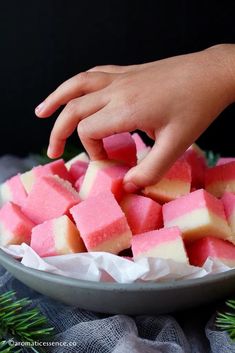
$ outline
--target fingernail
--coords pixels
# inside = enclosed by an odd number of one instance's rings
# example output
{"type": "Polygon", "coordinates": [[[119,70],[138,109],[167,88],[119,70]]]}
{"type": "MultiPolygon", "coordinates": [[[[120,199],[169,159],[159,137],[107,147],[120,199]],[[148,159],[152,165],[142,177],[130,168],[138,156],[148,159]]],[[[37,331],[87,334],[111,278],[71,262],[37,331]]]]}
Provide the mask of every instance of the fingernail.
{"type": "Polygon", "coordinates": [[[126,192],[129,193],[133,193],[137,192],[139,188],[132,182],[126,182],[123,186],[126,192]]]}
{"type": "Polygon", "coordinates": [[[43,109],[45,105],[45,102],[40,103],[38,106],[37,106],[35,110],[37,112],[35,113],[40,113],[43,109]]]}

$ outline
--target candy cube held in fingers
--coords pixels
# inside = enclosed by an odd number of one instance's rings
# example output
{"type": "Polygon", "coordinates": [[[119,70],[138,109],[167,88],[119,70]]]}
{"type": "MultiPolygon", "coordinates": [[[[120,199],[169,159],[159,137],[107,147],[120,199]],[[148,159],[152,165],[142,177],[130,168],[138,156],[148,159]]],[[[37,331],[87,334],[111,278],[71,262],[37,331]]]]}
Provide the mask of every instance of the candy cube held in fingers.
{"type": "Polygon", "coordinates": [[[231,231],[227,222],[222,202],[206,191],[202,189],[199,189],[187,195],[163,205],[162,212],[163,210],[163,216],[164,226],[166,227],[179,226],[185,241],[193,241],[199,238],[212,235],[226,240],[235,241],[231,234],[231,231]]]}
{"type": "Polygon", "coordinates": [[[178,160],[163,177],[159,182],[153,185],[144,188],[143,192],[146,196],[150,197],[155,200],[162,203],[170,201],[180,197],[189,193],[191,186],[191,169],[188,163],[184,160],[178,160]]]}
{"type": "Polygon", "coordinates": [[[96,196],[92,196],[83,201],[79,204],[73,207],[70,211],[74,219],[81,236],[88,251],[103,251],[117,254],[121,251],[130,247],[132,235],[125,216],[113,195],[111,192],[104,192],[96,196]]]}
{"type": "Polygon", "coordinates": [[[122,195],[123,191],[122,187],[123,179],[125,175],[129,169],[129,167],[123,164],[117,162],[106,160],[101,161],[91,161],[85,174],[84,179],[79,192],[81,199],[85,199],[90,196],[94,196],[101,193],[105,191],[111,191],[115,196],[118,200],[122,195]]]}
{"type": "Polygon", "coordinates": [[[36,226],[32,229],[32,233],[30,247],[41,257],[61,255],[72,253],[85,252],[86,250],[84,244],[76,227],[72,221],[65,215],[54,219],[52,219],[36,226]]]}
{"type": "Polygon", "coordinates": [[[235,267],[235,246],[231,243],[215,237],[206,237],[199,239],[192,243],[187,246],[187,252],[189,259],[191,265],[198,266],[203,266],[204,262],[205,262],[209,256],[213,259],[219,260],[231,267],[235,267]]]}
{"type": "Polygon", "coordinates": [[[31,231],[35,224],[25,216],[22,212],[19,206],[13,203],[7,202],[0,210],[0,246],[4,246],[12,244],[20,244],[23,242],[30,244],[31,231]]]}
{"type": "Polygon", "coordinates": [[[118,161],[126,164],[132,166],[136,165],[137,160],[136,153],[136,146],[134,141],[130,133],[128,132],[123,132],[125,133],[120,133],[107,137],[103,139],[103,145],[109,159],[112,160],[118,161]]]}
{"type": "Polygon", "coordinates": [[[133,235],[161,228],[163,224],[162,217],[162,207],[158,203],[151,199],[140,195],[130,194],[124,196],[120,203],[121,208],[125,214],[129,225],[133,235]]]}
{"type": "Polygon", "coordinates": [[[28,196],[22,209],[23,213],[27,215],[31,220],[37,224],[41,223],[47,220],[55,218],[61,216],[65,214],[69,214],[69,209],[74,205],[80,202],[80,199],[78,194],[69,182],[62,179],[57,176],[46,176],[40,178],[36,180],[31,191],[28,196]]]}
{"type": "Polygon", "coordinates": [[[188,263],[188,259],[186,253],[180,230],[176,226],[171,228],[165,228],[136,235],[132,239],[132,250],[134,258],[149,257],[161,258],[166,259],[171,259],[178,262],[184,263],[188,263]]]}

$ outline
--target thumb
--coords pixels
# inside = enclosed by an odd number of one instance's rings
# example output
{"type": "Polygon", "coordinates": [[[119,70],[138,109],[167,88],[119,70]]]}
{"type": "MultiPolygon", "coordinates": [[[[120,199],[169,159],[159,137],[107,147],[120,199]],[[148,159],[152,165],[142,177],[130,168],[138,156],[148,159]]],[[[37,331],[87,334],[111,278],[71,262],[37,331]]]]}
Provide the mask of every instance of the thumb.
{"type": "Polygon", "coordinates": [[[136,166],[129,170],[124,179],[124,189],[128,192],[133,192],[137,190],[146,186],[152,185],[157,183],[173,164],[178,158],[186,149],[187,145],[180,142],[182,140],[178,138],[178,144],[176,141],[175,134],[168,128],[160,133],[157,140],[151,150],[145,158],[136,166]]]}

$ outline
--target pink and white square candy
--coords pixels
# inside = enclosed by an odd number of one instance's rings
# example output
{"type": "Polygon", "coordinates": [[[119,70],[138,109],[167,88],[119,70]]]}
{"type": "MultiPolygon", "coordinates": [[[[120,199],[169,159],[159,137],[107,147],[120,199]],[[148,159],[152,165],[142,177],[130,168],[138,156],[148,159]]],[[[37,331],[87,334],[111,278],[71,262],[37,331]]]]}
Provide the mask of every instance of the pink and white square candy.
{"type": "Polygon", "coordinates": [[[154,185],[148,186],[144,188],[143,193],[147,196],[161,203],[167,202],[178,198],[189,193],[191,188],[191,169],[188,163],[183,159],[177,161],[163,177],[159,182],[154,185]]]}
{"type": "Polygon", "coordinates": [[[48,163],[44,165],[40,165],[35,167],[29,171],[22,174],[21,174],[20,178],[23,185],[27,193],[29,193],[32,189],[34,182],[39,178],[43,176],[52,175],[56,175],[63,179],[68,180],[70,181],[71,179],[64,162],[63,159],[61,159],[48,163]]]}
{"type": "Polygon", "coordinates": [[[230,192],[235,193],[235,161],[232,161],[227,163],[218,165],[214,167],[206,169],[205,180],[205,186],[206,190],[212,194],[217,197],[222,197],[225,191],[226,192],[230,192]]]}
{"type": "Polygon", "coordinates": [[[32,233],[30,246],[39,256],[43,257],[61,255],[72,253],[85,252],[86,250],[83,242],[80,237],[79,232],[73,222],[65,215],[54,219],[52,219],[36,226],[32,229],[32,233]]]}
{"type": "Polygon", "coordinates": [[[192,188],[199,189],[199,188],[203,188],[205,183],[205,173],[207,168],[207,164],[204,152],[194,143],[194,144],[189,147],[182,156],[182,158],[183,158],[187,161],[191,168],[192,182],[192,188]]]}
{"type": "Polygon", "coordinates": [[[147,257],[153,257],[157,258],[170,259],[179,262],[184,263],[188,263],[188,259],[186,253],[180,230],[176,226],[171,228],[163,228],[159,230],[152,231],[136,235],[132,239],[132,250],[134,258],[147,257]]]}
{"type": "Polygon", "coordinates": [[[25,201],[27,197],[27,194],[21,180],[20,175],[21,174],[17,174],[17,175],[4,182],[4,183],[0,185],[0,207],[2,207],[6,202],[11,201],[20,206],[22,206],[25,201]]]}
{"type": "Polygon", "coordinates": [[[76,184],[76,183],[78,180],[80,178],[85,175],[87,169],[89,164],[88,162],[77,160],[79,161],[74,162],[71,166],[69,171],[69,175],[70,175],[72,181],[76,184]]]}
{"type": "Polygon", "coordinates": [[[199,239],[194,242],[186,247],[189,260],[191,265],[198,266],[202,266],[209,256],[213,259],[219,260],[231,267],[235,267],[235,246],[231,243],[215,237],[205,237],[200,239],[199,239]]]}
{"type": "Polygon", "coordinates": [[[0,210],[0,246],[4,246],[12,244],[20,244],[23,242],[30,244],[31,231],[35,224],[24,215],[21,210],[19,206],[13,203],[7,202],[0,210]]]}
{"type": "Polygon", "coordinates": [[[89,159],[88,155],[84,152],[81,152],[81,153],[77,155],[65,163],[65,165],[68,171],[70,171],[71,166],[75,163],[75,162],[80,161],[84,162],[89,163],[89,159]]]}
{"type": "Polygon", "coordinates": [[[231,231],[226,218],[222,202],[206,191],[202,189],[199,189],[187,195],[163,205],[163,214],[164,226],[167,227],[178,226],[182,232],[184,240],[189,242],[207,236],[213,236],[227,240],[234,241],[235,239],[231,234],[231,231]]]}
{"type": "Polygon", "coordinates": [[[69,182],[62,179],[57,176],[53,176],[45,176],[38,179],[34,183],[31,191],[28,196],[22,209],[23,213],[34,222],[38,224],[50,219],[56,218],[65,214],[69,214],[69,209],[74,205],[80,202],[80,199],[78,194],[69,182]]]}
{"type": "Polygon", "coordinates": [[[85,174],[79,193],[80,199],[85,199],[91,196],[94,196],[106,191],[111,191],[115,196],[119,200],[123,193],[123,179],[125,175],[129,169],[129,166],[116,162],[108,160],[100,160],[98,161],[91,161],[85,174]]]}
{"type": "Polygon", "coordinates": [[[155,201],[151,199],[141,195],[130,194],[124,196],[121,201],[120,204],[121,207],[126,216],[129,225],[133,235],[161,228],[163,226],[162,213],[162,206],[155,201]]]}
{"type": "Polygon", "coordinates": [[[79,204],[73,207],[70,211],[74,219],[81,236],[88,251],[103,251],[117,254],[121,251],[130,247],[132,235],[125,216],[116,200],[111,192],[104,192],[96,196],[92,196],[83,201],[79,204]]]}
{"type": "Polygon", "coordinates": [[[103,145],[109,159],[112,160],[118,161],[129,165],[132,166],[136,165],[137,160],[136,153],[136,146],[134,141],[130,133],[128,132],[123,132],[125,133],[120,133],[107,137],[103,139],[103,145]]]}
{"type": "Polygon", "coordinates": [[[231,229],[232,235],[235,236],[235,194],[227,192],[226,192],[221,199],[222,203],[223,201],[224,208],[228,223],[231,229]]]}

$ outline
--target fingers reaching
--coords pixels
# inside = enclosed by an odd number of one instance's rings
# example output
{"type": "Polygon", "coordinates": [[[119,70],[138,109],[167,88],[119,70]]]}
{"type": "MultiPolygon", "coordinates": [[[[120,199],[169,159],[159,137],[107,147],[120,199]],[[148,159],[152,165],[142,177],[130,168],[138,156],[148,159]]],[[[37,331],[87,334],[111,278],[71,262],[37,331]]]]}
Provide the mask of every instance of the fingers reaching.
{"type": "Polygon", "coordinates": [[[125,132],[134,130],[133,121],[127,117],[123,117],[118,111],[111,107],[111,104],[107,104],[105,107],[94,114],[83,120],[78,124],[78,134],[83,145],[92,160],[98,160],[108,158],[103,147],[102,139],[117,133],[125,132]]]}
{"type": "Polygon", "coordinates": [[[126,175],[124,179],[124,187],[129,193],[129,186],[132,185],[132,189],[135,187],[139,189],[149,185],[153,185],[159,181],[164,174],[173,164],[177,159],[184,151],[187,147],[182,145],[179,137],[176,138],[174,131],[171,127],[167,127],[166,129],[159,133],[157,140],[151,150],[145,158],[136,166],[131,169],[126,175]]]}
{"type": "Polygon", "coordinates": [[[44,102],[39,105],[35,110],[35,113],[38,117],[43,118],[49,117],[51,115],[62,105],[66,104],[73,99],[84,95],[85,94],[91,93],[102,89],[109,85],[113,80],[116,74],[96,72],[83,72],[66,81],[60,85],[57,89],[46,98],[44,102]]]}
{"type": "Polygon", "coordinates": [[[95,113],[100,110],[108,103],[107,96],[101,91],[91,93],[79,98],[71,100],[66,106],[58,117],[51,132],[50,141],[48,149],[48,156],[51,158],[57,158],[61,156],[64,150],[65,143],[67,138],[72,134],[81,120],[95,113]]]}

